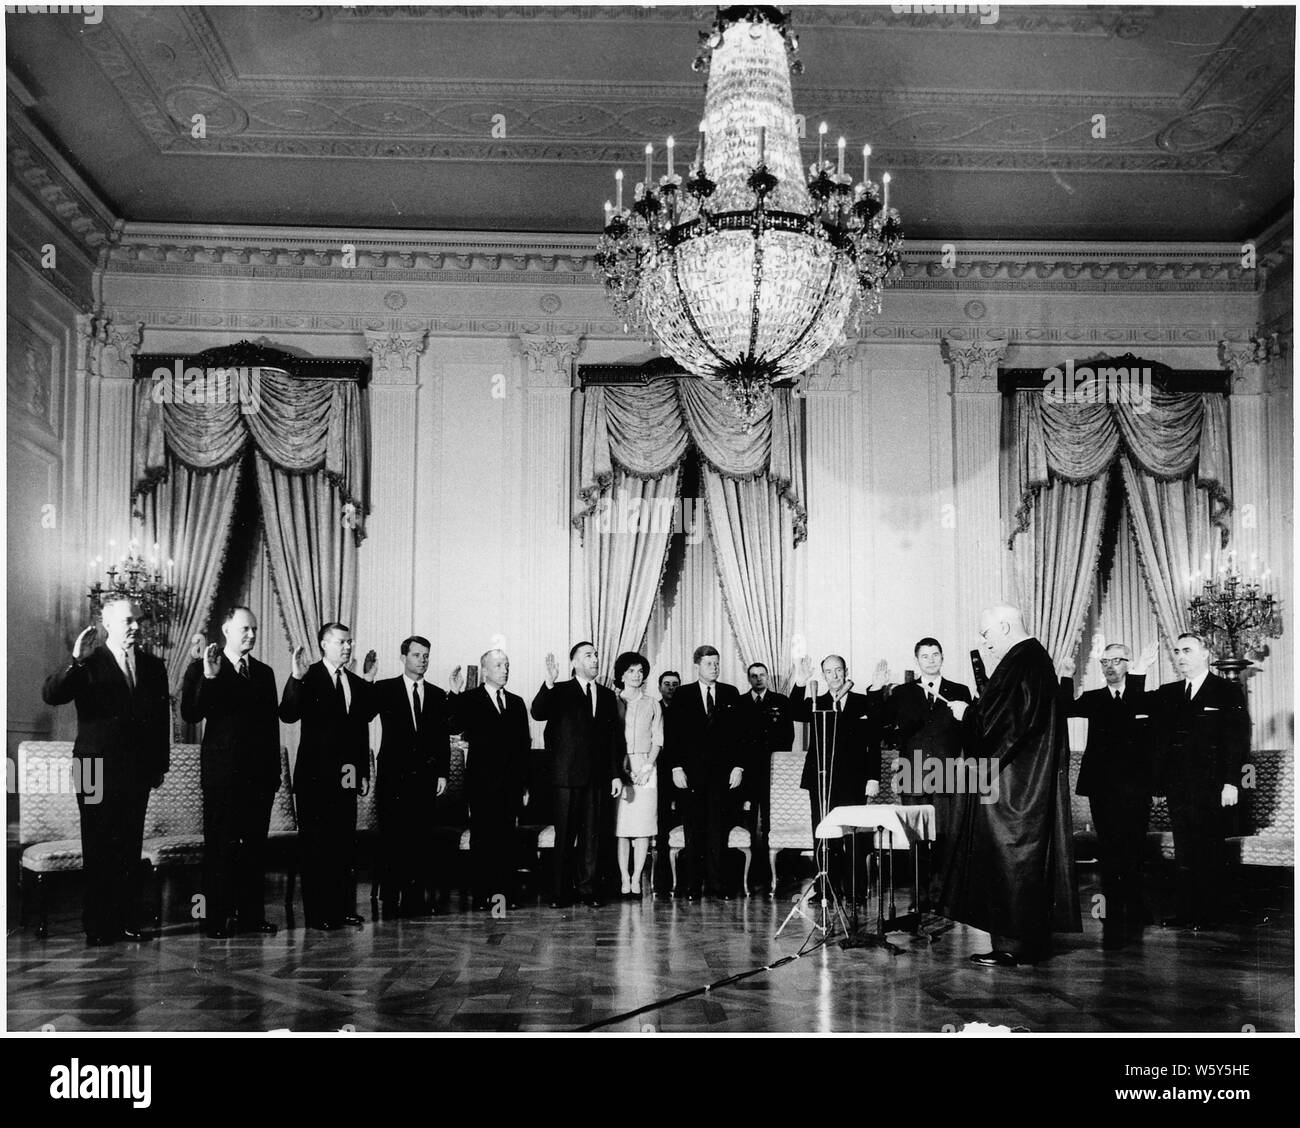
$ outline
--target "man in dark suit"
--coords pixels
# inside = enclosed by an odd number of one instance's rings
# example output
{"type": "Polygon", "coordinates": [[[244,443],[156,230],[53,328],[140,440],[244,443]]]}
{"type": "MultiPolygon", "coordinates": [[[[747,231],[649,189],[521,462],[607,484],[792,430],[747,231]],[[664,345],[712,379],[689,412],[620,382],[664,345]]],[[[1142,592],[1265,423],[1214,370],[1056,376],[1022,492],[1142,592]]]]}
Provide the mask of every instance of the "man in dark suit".
{"type": "Polygon", "coordinates": [[[767,896],[771,883],[768,843],[771,759],[773,752],[790,750],[793,746],[794,729],[788,697],[769,689],[769,671],[765,664],[756,661],[747,668],[750,691],[740,697],[738,704],[745,749],[745,765],[742,799],[750,804],[749,816],[754,856],[750,877],[750,890],[767,896]]]}
{"type": "Polygon", "coordinates": [[[1113,643],[1104,649],[1100,662],[1106,686],[1085,692],[1074,700],[1073,660],[1061,663],[1061,690],[1067,716],[1088,719],[1087,741],[1076,785],[1076,793],[1088,798],[1095,827],[1103,898],[1103,950],[1117,950],[1128,941],[1139,941],[1150,919],[1142,891],[1142,867],[1151,803],[1151,735],[1150,716],[1153,705],[1145,691],[1145,672],[1157,653],[1153,643],[1130,669],[1131,650],[1125,644],[1113,643]]]}
{"type": "Polygon", "coordinates": [[[623,730],[613,690],[595,683],[599,659],[591,642],[579,642],[569,651],[573,678],[557,683],[559,668],[553,653],[546,656],[547,677],[530,706],[533,719],[545,722],[544,745],[552,760],[553,816],[555,830],[553,907],[562,908],[571,905],[575,895],[592,908],[603,904],[599,883],[604,830],[601,799],[606,786],[614,797],[621,795],[624,747],[623,730]]]}
{"type": "Polygon", "coordinates": [[[299,825],[304,910],[307,927],[326,931],[365,923],[355,911],[355,889],[352,882],[357,796],[368,793],[370,781],[369,724],[375,713],[372,701],[376,652],[368,651],[363,664],[364,679],[346,669],[352,658],[353,643],[349,627],[339,623],[327,623],[318,634],[323,660],[307,665],[305,647],[298,647],[292,654],[292,672],[285,685],[279,708],[279,719],[287,724],[302,723],[293,781],[299,825]]]}
{"type": "MultiPolygon", "coordinates": [[[[829,810],[840,805],[858,805],[879,795],[880,758],[879,693],[863,694],[852,692],[844,657],[828,654],[820,666],[828,691],[809,697],[807,687],[814,673],[811,661],[806,655],[801,661],[797,683],[791,694],[791,705],[795,718],[811,723],[808,749],[800,784],[809,794],[813,832],[829,810]],[[821,801],[818,759],[821,750],[826,766],[828,800],[824,808],[821,801]]],[[[844,896],[848,896],[850,873],[842,839],[827,840],[829,878],[844,896]]]]}
{"type": "Polygon", "coordinates": [[[689,902],[707,894],[727,901],[735,896],[725,873],[726,842],[738,812],[739,792],[744,776],[745,749],[737,687],[717,681],[721,658],[716,648],[707,644],[697,647],[692,658],[697,669],[697,681],[676,691],[669,711],[665,752],[671,768],[677,806],[683,817],[685,874],[684,881],[689,902]]]}
{"type": "Polygon", "coordinates": [[[918,641],[913,650],[920,676],[894,688],[885,699],[879,715],[882,737],[897,750],[894,774],[899,802],[934,805],[936,814],[936,838],[929,852],[932,900],[936,899],[954,819],[955,797],[947,789],[948,781],[959,787],[957,775],[946,764],[961,757],[961,728],[947,703],[954,701],[971,702],[971,693],[967,686],[942,678],[943,650],[938,640],[928,636],[918,641]]]}
{"type": "Polygon", "coordinates": [[[436,799],[446,791],[450,760],[447,696],[441,688],[424,681],[431,649],[428,639],[413,635],[402,642],[403,674],[374,683],[373,706],[381,719],[382,735],[377,765],[376,798],[383,872],[381,888],[385,916],[418,917],[435,912],[432,898],[426,899],[426,888],[432,889],[429,867],[434,851],[433,826],[436,799]]]}
{"type": "Polygon", "coordinates": [[[1161,686],[1157,693],[1155,793],[1167,796],[1177,867],[1177,913],[1165,926],[1198,929],[1215,925],[1223,914],[1223,889],[1226,858],[1224,839],[1228,831],[1228,808],[1236,806],[1252,732],[1241,686],[1208,671],[1209,653],[1203,639],[1193,633],[1183,633],[1174,644],[1174,660],[1181,679],[1161,686]]]}
{"type": "Polygon", "coordinates": [[[94,646],[95,626],[87,627],[75,640],[70,664],[46,679],[41,696],[49,706],[75,702],[79,725],[73,751],[79,781],[95,778],[103,782],[98,796],[78,787],[85,888],[83,922],[88,946],[145,938],[139,924],[139,877],[142,865],[141,853],[149,790],[160,785],[169,766],[171,733],[170,704],[166,669],[161,660],[136,648],[141,612],[137,604],[121,598],[104,604],[100,615],[108,637],[103,645],[94,646]]]}
{"type": "MultiPolygon", "coordinates": [[[[668,842],[671,831],[681,820],[676,810],[671,768],[662,752],[656,762],[658,797],[656,848],[656,863],[654,869],[654,893],[661,897],[671,897],[672,887],[671,867],[668,863],[668,842]]],[[[671,701],[681,684],[680,672],[666,669],[658,678],[658,687],[660,696],[665,736],[665,747],[669,743],[668,730],[671,701]]]]}
{"type": "Polygon", "coordinates": [[[211,938],[226,939],[234,930],[274,934],[277,928],[265,919],[264,900],[265,851],[272,804],[280,783],[280,742],[274,674],[270,667],[251,657],[259,625],[249,607],[237,606],[228,610],[222,623],[224,648],[214,643],[204,648],[201,634],[194,639],[199,654],[186,670],[182,686],[181,715],[188,724],[205,723],[201,754],[201,785],[203,794],[206,934],[211,938]]]}
{"type": "Polygon", "coordinates": [[[449,703],[452,730],[462,733],[467,744],[466,767],[466,790],[469,809],[473,902],[475,910],[490,910],[494,896],[503,895],[509,908],[516,908],[515,869],[516,826],[521,807],[528,802],[527,782],[532,740],[524,699],[505,690],[509,675],[509,659],[503,650],[493,648],[479,660],[483,679],[475,689],[459,693],[461,682],[457,677],[449,703]]]}

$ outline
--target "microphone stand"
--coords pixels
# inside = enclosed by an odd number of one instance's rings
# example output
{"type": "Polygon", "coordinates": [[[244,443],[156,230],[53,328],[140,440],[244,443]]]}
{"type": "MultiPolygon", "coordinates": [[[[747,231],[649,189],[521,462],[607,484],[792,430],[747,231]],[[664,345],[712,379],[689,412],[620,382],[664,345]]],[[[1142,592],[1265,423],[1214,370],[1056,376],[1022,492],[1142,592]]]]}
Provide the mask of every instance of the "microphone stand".
{"type": "MultiPolygon", "coordinates": [[[[833,930],[837,921],[846,936],[851,935],[841,903],[834,890],[829,875],[829,839],[817,837],[814,825],[814,857],[817,873],[794,903],[790,912],[776,932],[776,938],[796,915],[802,917],[824,936],[833,930]],[[809,910],[819,888],[822,894],[816,909],[809,910]]],[[[810,684],[813,747],[816,758],[819,807],[823,821],[830,809],[830,787],[838,730],[838,714],[833,708],[817,709],[817,683],[814,679],[810,684]]]]}

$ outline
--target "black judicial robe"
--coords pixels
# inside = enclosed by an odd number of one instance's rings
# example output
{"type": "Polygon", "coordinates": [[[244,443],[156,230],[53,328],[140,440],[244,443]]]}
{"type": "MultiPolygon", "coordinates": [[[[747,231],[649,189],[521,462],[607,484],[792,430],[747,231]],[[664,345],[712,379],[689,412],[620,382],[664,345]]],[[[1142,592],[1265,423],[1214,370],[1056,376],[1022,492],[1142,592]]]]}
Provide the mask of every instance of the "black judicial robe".
{"type": "Polygon", "coordinates": [[[1075,889],[1068,783],[1068,745],[1065,710],[1061,707],[1057,677],[1050,656],[1039,641],[1030,637],[1012,647],[996,667],[981,698],[969,707],[963,719],[963,739],[966,755],[998,761],[998,801],[986,804],[978,794],[959,795],[955,839],[945,874],[941,904],[944,915],[990,933],[1023,941],[1027,948],[1046,948],[1052,931],[1082,931],[1075,889]]]}

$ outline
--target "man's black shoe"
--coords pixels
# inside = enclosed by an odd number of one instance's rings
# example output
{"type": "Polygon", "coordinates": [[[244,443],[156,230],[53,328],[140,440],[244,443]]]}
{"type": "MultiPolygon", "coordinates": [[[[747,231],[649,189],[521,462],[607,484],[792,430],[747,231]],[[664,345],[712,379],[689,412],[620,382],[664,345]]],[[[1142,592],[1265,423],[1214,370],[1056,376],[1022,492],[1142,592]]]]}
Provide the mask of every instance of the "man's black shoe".
{"type": "Polygon", "coordinates": [[[364,918],[356,914],[348,914],[343,917],[341,923],[349,926],[359,927],[365,924],[364,918]]]}
{"type": "Polygon", "coordinates": [[[1015,967],[1023,961],[1011,953],[1003,951],[988,951],[990,952],[972,954],[969,958],[972,962],[981,966],[998,967],[1015,967]]]}
{"type": "Polygon", "coordinates": [[[150,940],[152,936],[141,929],[132,927],[121,929],[121,938],[128,941],[139,942],[150,940]]]}

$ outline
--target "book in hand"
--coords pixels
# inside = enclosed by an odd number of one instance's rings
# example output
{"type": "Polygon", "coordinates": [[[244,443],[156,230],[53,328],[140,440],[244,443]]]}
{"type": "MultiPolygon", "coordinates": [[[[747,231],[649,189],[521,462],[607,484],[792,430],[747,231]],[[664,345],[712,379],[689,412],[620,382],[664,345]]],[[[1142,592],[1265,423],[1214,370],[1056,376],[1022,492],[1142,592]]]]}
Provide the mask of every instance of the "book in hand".
{"type": "Polygon", "coordinates": [[[974,675],[977,696],[983,696],[988,683],[988,679],[983,661],[978,649],[973,649],[970,653],[971,663],[974,675]]]}

